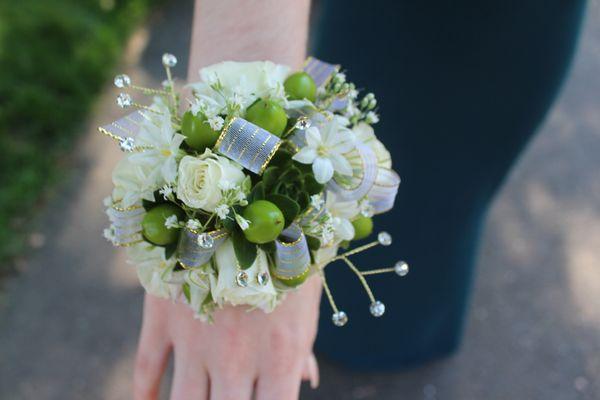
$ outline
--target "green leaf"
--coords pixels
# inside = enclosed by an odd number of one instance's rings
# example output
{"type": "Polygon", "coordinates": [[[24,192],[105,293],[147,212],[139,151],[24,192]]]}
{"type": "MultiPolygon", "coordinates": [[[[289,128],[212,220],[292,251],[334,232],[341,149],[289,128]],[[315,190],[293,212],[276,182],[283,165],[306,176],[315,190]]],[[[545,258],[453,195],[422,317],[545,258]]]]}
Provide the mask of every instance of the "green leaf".
{"type": "Polygon", "coordinates": [[[288,151],[281,149],[276,152],[269,165],[276,166],[282,166],[290,162],[293,155],[288,151]]]}
{"type": "Polygon", "coordinates": [[[271,166],[266,169],[264,173],[263,172],[262,180],[264,187],[268,188],[272,186],[277,182],[279,175],[279,167],[275,166],[271,166]]]}
{"type": "Polygon", "coordinates": [[[310,200],[310,199],[307,193],[306,192],[302,192],[298,194],[297,199],[298,203],[300,206],[300,211],[302,212],[306,210],[309,204],[310,200]]]}
{"type": "Polygon", "coordinates": [[[243,193],[248,194],[251,190],[252,184],[252,180],[250,176],[245,176],[245,177],[241,184],[241,188],[243,192],[243,193]]]}
{"type": "Polygon", "coordinates": [[[311,195],[317,194],[321,193],[324,189],[324,185],[317,182],[313,175],[311,174],[306,174],[304,177],[304,187],[307,192],[311,195]]]}
{"type": "Polygon", "coordinates": [[[296,218],[300,211],[300,206],[297,202],[290,198],[286,196],[279,194],[272,194],[267,196],[267,200],[275,204],[282,212],[284,216],[285,220],[285,227],[289,226],[296,218]]]}
{"type": "Polygon", "coordinates": [[[319,239],[313,236],[308,236],[307,234],[306,238],[309,249],[314,251],[318,250],[321,246],[321,243],[319,239]]]}
{"type": "Polygon", "coordinates": [[[301,174],[300,170],[294,167],[292,167],[287,169],[283,172],[279,178],[282,182],[291,183],[298,180],[300,178],[301,174]]]}
{"type": "Polygon", "coordinates": [[[170,259],[174,254],[176,250],[178,245],[178,241],[174,241],[176,242],[169,244],[165,246],[165,257],[166,259],[170,259]]]}
{"type": "Polygon", "coordinates": [[[265,198],[265,193],[264,186],[263,182],[260,182],[255,185],[250,194],[250,196],[248,196],[248,202],[250,203],[254,202],[258,200],[264,200],[265,198]]]}
{"type": "Polygon", "coordinates": [[[191,302],[190,285],[186,282],[182,284],[182,290],[185,297],[188,302],[191,302]]]}
{"type": "Polygon", "coordinates": [[[269,242],[262,244],[259,245],[262,250],[268,253],[274,253],[276,250],[275,242],[273,241],[271,242],[269,242]]]}
{"type": "Polygon", "coordinates": [[[233,231],[232,236],[233,245],[236,257],[241,269],[246,269],[252,266],[257,256],[257,246],[246,239],[242,231],[238,229],[233,231]]]}

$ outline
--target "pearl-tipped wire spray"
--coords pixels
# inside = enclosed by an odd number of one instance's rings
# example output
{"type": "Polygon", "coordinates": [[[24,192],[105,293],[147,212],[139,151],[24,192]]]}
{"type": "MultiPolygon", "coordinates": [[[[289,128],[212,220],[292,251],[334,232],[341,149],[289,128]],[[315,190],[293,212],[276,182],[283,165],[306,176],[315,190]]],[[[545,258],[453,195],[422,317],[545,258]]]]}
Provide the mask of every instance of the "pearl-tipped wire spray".
{"type": "Polygon", "coordinates": [[[162,62],[166,72],[167,78],[168,84],[169,82],[168,88],[168,92],[171,94],[173,110],[177,110],[178,105],[177,96],[175,91],[174,84],[172,76],[171,69],[173,67],[177,64],[177,58],[173,55],[168,53],[164,53],[162,57],[162,62]]]}
{"type": "Polygon", "coordinates": [[[140,91],[146,95],[169,95],[168,91],[155,89],[139,86],[132,84],[131,78],[125,74],[120,74],[115,76],[114,81],[114,85],[118,88],[124,89],[125,88],[129,88],[140,91]]]}

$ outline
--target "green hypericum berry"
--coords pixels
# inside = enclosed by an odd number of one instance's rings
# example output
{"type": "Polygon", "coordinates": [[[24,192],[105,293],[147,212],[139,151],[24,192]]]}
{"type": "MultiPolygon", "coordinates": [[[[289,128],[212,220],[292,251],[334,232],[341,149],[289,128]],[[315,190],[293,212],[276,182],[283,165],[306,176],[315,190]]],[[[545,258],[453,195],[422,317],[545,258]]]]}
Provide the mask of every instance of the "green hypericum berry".
{"type": "Polygon", "coordinates": [[[284,88],[287,95],[291,100],[298,100],[307,99],[313,103],[316,99],[316,94],[317,88],[315,82],[309,74],[305,72],[296,72],[287,78],[284,83],[284,88]]]}
{"type": "Polygon", "coordinates": [[[185,214],[183,210],[177,206],[171,203],[165,203],[157,206],[148,211],[142,221],[142,232],[144,237],[153,244],[160,245],[167,245],[175,242],[178,238],[180,229],[172,228],[170,229],[165,226],[165,222],[167,218],[173,215],[177,216],[178,220],[181,220],[185,218],[185,214]]]}
{"type": "Polygon", "coordinates": [[[246,207],[242,214],[244,218],[250,222],[249,227],[243,231],[247,240],[253,243],[262,244],[270,242],[276,239],[283,229],[285,220],[281,211],[274,203],[264,200],[257,200],[246,207]]]}
{"type": "Polygon", "coordinates": [[[354,240],[358,240],[363,239],[367,237],[372,233],[373,229],[373,222],[372,218],[366,217],[360,217],[351,222],[354,227],[355,231],[354,240]]]}
{"type": "Polygon", "coordinates": [[[210,126],[205,116],[199,115],[201,114],[195,115],[190,111],[188,111],[183,114],[181,127],[182,133],[186,138],[185,141],[191,148],[202,151],[206,148],[210,148],[214,146],[220,134],[220,131],[214,131],[210,126]]]}
{"type": "Polygon", "coordinates": [[[280,105],[273,101],[269,100],[258,100],[247,109],[245,119],[254,124],[266,130],[274,135],[279,136],[283,133],[287,125],[288,119],[284,109],[280,105]]]}

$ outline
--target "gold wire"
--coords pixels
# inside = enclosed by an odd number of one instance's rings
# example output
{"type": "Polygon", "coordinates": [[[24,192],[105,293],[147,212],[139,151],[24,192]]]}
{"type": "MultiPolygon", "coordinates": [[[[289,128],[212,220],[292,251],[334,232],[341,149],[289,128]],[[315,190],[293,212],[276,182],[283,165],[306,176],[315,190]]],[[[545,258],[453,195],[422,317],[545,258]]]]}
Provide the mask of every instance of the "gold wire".
{"type": "Polygon", "coordinates": [[[331,307],[333,309],[334,313],[338,313],[340,311],[339,310],[334,300],[329,287],[327,283],[326,278],[324,272],[322,268],[318,268],[318,272],[320,276],[325,292],[331,307]]]}
{"type": "Polygon", "coordinates": [[[379,244],[378,240],[358,247],[354,249],[341,254],[331,259],[331,262],[348,257],[349,256],[356,254],[369,249],[378,245],[379,244]]]}
{"type": "Polygon", "coordinates": [[[177,99],[176,95],[173,81],[170,67],[166,66],[165,67],[167,77],[169,84],[169,91],[171,95],[173,103],[173,109],[176,110],[177,108],[177,99]]]}
{"type": "Polygon", "coordinates": [[[362,274],[356,267],[348,258],[344,257],[341,258],[355,274],[356,274],[364,288],[372,304],[376,301],[374,296],[366,280],[363,276],[362,274]]]}
{"type": "Polygon", "coordinates": [[[395,272],[395,268],[391,267],[390,268],[386,268],[376,269],[364,271],[360,271],[363,276],[379,274],[393,272],[395,272]]]}
{"type": "Polygon", "coordinates": [[[137,108],[140,109],[151,112],[158,115],[162,115],[162,113],[147,106],[137,103],[134,102],[133,104],[132,102],[132,106],[137,108]]]}
{"type": "Polygon", "coordinates": [[[145,93],[146,94],[156,94],[166,95],[170,94],[167,91],[143,87],[135,85],[128,86],[132,89],[141,91],[145,93]]]}

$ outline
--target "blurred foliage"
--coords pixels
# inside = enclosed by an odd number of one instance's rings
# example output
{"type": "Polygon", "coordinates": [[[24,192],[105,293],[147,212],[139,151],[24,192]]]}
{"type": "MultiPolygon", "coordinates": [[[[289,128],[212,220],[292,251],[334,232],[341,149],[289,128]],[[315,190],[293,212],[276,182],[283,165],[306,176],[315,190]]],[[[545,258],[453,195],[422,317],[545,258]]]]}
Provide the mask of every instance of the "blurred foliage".
{"type": "Polygon", "coordinates": [[[72,139],[82,131],[82,124],[96,96],[105,82],[110,77],[126,43],[128,35],[159,0],[19,0],[0,2],[0,114],[0,273],[3,262],[23,249],[23,239],[31,220],[34,209],[49,182],[59,176],[61,159],[71,149],[72,139]]]}

